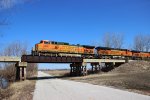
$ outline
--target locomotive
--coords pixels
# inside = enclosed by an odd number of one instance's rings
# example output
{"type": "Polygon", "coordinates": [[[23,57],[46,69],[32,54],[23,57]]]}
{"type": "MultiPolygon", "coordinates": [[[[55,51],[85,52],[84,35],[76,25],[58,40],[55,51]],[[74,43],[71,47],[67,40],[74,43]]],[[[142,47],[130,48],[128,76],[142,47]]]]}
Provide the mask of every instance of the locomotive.
{"type": "Polygon", "coordinates": [[[82,45],[76,44],[78,45],[72,45],[68,43],[64,42],[60,42],[45,40],[41,40],[40,43],[35,44],[35,46],[32,50],[32,54],[33,56],[36,55],[41,56],[39,55],[50,56],[64,56],[77,57],[90,58],[94,58],[111,59],[122,59],[126,58],[131,59],[150,59],[150,52],[134,51],[133,49],[132,51],[127,49],[120,49],[104,47],[98,47],[86,45],[82,45]]]}
{"type": "Polygon", "coordinates": [[[84,57],[93,57],[94,55],[94,50],[95,46],[82,45],[76,44],[78,45],[72,45],[68,43],[63,42],[59,42],[46,40],[41,40],[40,43],[36,44],[35,43],[35,48],[33,48],[32,53],[32,55],[38,55],[53,56],[69,56],[84,57]]]}
{"type": "Polygon", "coordinates": [[[126,57],[130,58],[132,56],[132,52],[130,50],[124,49],[108,48],[109,47],[96,47],[97,53],[100,58],[105,58],[103,59],[108,58],[112,58],[110,59],[117,58],[128,58],[126,57]]]}
{"type": "Polygon", "coordinates": [[[100,59],[101,58],[112,58],[110,59],[117,58],[126,58],[135,60],[138,59],[150,59],[150,52],[145,52],[132,50],[124,49],[111,48],[105,47],[96,47],[97,53],[100,59]]]}

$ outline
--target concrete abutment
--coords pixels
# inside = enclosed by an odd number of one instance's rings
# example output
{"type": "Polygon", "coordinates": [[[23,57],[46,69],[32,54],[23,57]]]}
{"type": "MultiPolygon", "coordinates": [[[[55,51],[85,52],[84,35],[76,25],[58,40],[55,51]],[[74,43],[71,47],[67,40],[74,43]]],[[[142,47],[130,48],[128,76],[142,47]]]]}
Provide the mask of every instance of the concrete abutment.
{"type": "Polygon", "coordinates": [[[20,81],[18,80],[22,81],[20,80],[26,80],[26,72],[27,62],[18,62],[15,64],[16,70],[16,81],[20,81]]]}

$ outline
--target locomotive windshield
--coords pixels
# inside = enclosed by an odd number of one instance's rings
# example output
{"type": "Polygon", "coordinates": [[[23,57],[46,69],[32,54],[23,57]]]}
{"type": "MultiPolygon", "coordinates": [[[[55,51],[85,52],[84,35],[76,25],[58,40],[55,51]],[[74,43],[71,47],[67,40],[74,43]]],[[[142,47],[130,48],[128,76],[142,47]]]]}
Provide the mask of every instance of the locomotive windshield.
{"type": "Polygon", "coordinates": [[[43,41],[40,41],[40,43],[43,43],[43,41]]]}
{"type": "Polygon", "coordinates": [[[47,41],[41,40],[40,43],[49,44],[49,41],[47,41]]]}
{"type": "Polygon", "coordinates": [[[44,44],[49,44],[49,42],[48,41],[44,41],[44,44]]]}

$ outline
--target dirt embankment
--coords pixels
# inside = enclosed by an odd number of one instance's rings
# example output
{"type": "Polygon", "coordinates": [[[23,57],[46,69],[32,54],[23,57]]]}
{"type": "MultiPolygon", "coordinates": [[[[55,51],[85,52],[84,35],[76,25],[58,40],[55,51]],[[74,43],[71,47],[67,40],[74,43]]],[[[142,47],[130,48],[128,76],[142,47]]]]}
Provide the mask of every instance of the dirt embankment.
{"type": "MultiPolygon", "coordinates": [[[[87,76],[77,77],[66,77],[62,79],[64,79],[77,81],[89,83],[99,85],[104,85],[116,88],[123,89],[130,91],[139,93],[143,94],[150,95],[150,62],[146,61],[134,61],[127,63],[120,66],[114,69],[109,72],[105,73],[104,72],[96,74],[92,74],[87,76]]],[[[58,71],[55,71],[55,75],[56,73],[58,71]]],[[[48,73],[51,74],[51,72],[48,73]]],[[[63,73],[64,75],[64,70],[63,73]]]]}
{"type": "Polygon", "coordinates": [[[150,70],[150,62],[146,61],[133,61],[129,63],[127,63],[122,65],[117,68],[116,68],[110,72],[114,73],[134,73],[138,72],[136,73],[145,72],[149,72],[150,70]]]}
{"type": "Polygon", "coordinates": [[[120,66],[116,68],[109,72],[101,74],[92,75],[84,77],[80,79],[81,78],[72,78],[73,80],[82,81],[94,84],[101,85],[105,85],[121,89],[126,89],[126,90],[135,92],[143,94],[150,95],[150,62],[146,61],[132,61],[134,62],[127,63],[120,66]]]}

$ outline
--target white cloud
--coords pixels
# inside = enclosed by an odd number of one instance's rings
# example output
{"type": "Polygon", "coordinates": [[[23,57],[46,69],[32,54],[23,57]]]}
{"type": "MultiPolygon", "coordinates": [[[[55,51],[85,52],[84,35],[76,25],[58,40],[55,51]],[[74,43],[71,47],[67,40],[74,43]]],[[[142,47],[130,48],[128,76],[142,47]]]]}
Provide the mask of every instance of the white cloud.
{"type": "Polygon", "coordinates": [[[1,0],[0,3],[0,8],[3,9],[7,9],[12,8],[15,4],[16,6],[16,4],[18,0],[1,0]]]}
{"type": "Polygon", "coordinates": [[[0,0],[0,9],[8,9],[12,8],[17,5],[20,4],[22,4],[26,2],[33,1],[31,0],[0,0]]]}

